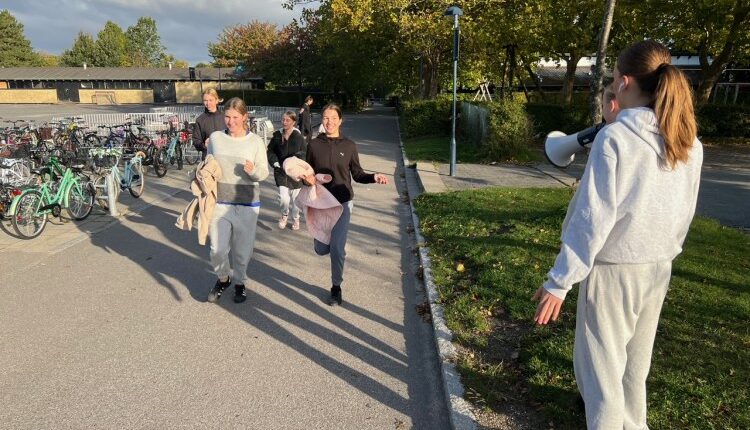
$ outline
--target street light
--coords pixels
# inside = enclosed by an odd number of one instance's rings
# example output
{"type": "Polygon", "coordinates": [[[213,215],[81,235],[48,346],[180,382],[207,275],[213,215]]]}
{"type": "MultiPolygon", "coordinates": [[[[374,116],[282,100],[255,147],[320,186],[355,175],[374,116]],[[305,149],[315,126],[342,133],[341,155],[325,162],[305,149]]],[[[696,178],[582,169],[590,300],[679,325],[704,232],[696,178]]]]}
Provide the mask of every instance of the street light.
{"type": "Polygon", "coordinates": [[[450,153],[450,176],[456,176],[456,98],[457,76],[457,70],[459,54],[459,36],[460,32],[459,25],[459,16],[463,16],[463,11],[457,6],[451,6],[445,11],[444,16],[453,17],[454,24],[453,53],[453,94],[452,117],[452,128],[450,153]]]}

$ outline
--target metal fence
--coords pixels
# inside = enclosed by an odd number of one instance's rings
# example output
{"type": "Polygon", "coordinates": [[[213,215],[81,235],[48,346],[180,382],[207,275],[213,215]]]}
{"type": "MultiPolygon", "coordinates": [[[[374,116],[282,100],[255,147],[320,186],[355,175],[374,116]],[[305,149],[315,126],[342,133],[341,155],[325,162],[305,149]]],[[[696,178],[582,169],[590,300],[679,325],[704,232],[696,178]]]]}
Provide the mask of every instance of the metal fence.
{"type": "Polygon", "coordinates": [[[463,135],[472,143],[476,145],[480,145],[487,139],[489,128],[489,113],[488,109],[483,107],[466,102],[462,102],[461,106],[459,126],[463,135]]]}

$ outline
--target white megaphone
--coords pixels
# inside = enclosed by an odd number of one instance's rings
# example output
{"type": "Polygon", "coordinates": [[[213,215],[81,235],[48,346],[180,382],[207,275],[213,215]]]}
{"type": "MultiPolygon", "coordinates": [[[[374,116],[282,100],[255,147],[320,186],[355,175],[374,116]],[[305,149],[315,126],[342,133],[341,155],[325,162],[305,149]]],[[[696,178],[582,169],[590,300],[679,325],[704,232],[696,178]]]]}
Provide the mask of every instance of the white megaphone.
{"type": "Polygon", "coordinates": [[[548,134],[545,141],[545,155],[548,161],[557,168],[567,168],[573,161],[576,153],[585,148],[590,146],[596,135],[606,124],[603,122],[571,135],[567,135],[560,131],[553,131],[548,134]]]}

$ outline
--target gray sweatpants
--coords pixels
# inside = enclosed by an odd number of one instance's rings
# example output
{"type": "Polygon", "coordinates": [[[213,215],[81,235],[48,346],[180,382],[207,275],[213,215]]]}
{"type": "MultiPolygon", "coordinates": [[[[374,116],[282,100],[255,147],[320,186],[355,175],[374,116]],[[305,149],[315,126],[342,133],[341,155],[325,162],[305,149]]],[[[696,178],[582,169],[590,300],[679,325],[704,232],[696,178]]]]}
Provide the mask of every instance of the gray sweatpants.
{"type": "Polygon", "coordinates": [[[234,283],[249,286],[247,271],[248,266],[253,254],[257,223],[260,207],[254,207],[224,204],[217,204],[214,210],[212,221],[209,227],[210,249],[210,260],[217,277],[221,279],[231,276],[234,283]]]}
{"type": "Polygon", "coordinates": [[[332,231],[330,243],[326,245],[314,239],[314,250],[319,255],[325,255],[330,254],[331,268],[331,275],[332,285],[340,286],[343,281],[343,273],[346,254],[345,248],[347,239],[349,225],[351,217],[351,212],[353,208],[353,201],[342,203],[343,209],[341,216],[335,225],[332,231]]]}
{"type": "Polygon", "coordinates": [[[282,215],[290,215],[290,208],[291,210],[291,216],[294,221],[300,217],[300,209],[296,203],[296,199],[302,189],[291,189],[285,186],[279,186],[279,203],[282,215]]]}
{"type": "Polygon", "coordinates": [[[662,305],[668,289],[671,273],[671,261],[655,263],[618,265],[596,263],[587,279],[582,282],[579,291],[574,352],[574,366],[577,384],[585,402],[587,429],[648,429],[646,419],[646,380],[649,372],[653,345],[662,305]]]}

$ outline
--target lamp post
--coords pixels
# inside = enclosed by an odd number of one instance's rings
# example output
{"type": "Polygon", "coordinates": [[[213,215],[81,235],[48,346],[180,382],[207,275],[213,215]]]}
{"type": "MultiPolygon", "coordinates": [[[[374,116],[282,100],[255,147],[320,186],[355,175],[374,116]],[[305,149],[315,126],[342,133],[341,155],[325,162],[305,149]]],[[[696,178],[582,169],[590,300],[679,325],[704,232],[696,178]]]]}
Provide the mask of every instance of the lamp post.
{"type": "Polygon", "coordinates": [[[463,11],[457,6],[451,6],[445,11],[444,16],[453,17],[454,26],[453,51],[453,93],[452,116],[452,128],[450,154],[450,176],[456,176],[456,100],[457,78],[457,70],[459,54],[459,37],[460,33],[459,24],[459,16],[463,16],[463,11]]]}

